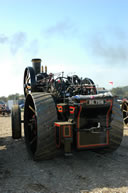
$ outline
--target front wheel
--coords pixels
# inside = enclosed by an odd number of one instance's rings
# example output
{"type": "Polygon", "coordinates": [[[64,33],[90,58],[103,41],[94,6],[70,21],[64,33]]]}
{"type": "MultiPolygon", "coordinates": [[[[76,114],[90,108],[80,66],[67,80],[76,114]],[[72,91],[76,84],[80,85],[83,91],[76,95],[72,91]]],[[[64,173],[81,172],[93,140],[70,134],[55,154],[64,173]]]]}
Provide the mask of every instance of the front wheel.
{"type": "Polygon", "coordinates": [[[21,111],[19,105],[15,104],[17,105],[13,105],[12,110],[11,116],[12,124],[12,137],[13,139],[17,139],[21,138],[21,111]]]}

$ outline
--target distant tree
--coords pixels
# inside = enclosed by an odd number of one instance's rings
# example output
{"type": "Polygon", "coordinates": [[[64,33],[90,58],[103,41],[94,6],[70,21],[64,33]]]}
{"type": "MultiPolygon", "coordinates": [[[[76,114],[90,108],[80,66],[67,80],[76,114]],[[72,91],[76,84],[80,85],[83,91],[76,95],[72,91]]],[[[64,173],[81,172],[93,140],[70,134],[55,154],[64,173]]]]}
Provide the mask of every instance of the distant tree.
{"type": "Polygon", "coordinates": [[[3,96],[1,98],[0,96],[0,101],[8,102],[7,101],[7,97],[3,96]]]}
{"type": "Polygon", "coordinates": [[[18,100],[20,95],[17,93],[16,94],[12,94],[8,96],[8,100],[18,100]]]}
{"type": "Polygon", "coordinates": [[[118,87],[114,88],[111,90],[112,94],[117,96],[124,97],[128,97],[128,86],[124,86],[126,87],[118,87]]]}
{"type": "Polygon", "coordinates": [[[14,94],[12,94],[7,97],[3,96],[0,97],[0,101],[8,102],[6,101],[10,100],[15,100],[24,99],[24,95],[21,95],[18,93],[14,94]]]}
{"type": "Polygon", "coordinates": [[[124,95],[123,89],[119,87],[115,88],[114,87],[111,91],[113,95],[122,96],[124,95]]]}

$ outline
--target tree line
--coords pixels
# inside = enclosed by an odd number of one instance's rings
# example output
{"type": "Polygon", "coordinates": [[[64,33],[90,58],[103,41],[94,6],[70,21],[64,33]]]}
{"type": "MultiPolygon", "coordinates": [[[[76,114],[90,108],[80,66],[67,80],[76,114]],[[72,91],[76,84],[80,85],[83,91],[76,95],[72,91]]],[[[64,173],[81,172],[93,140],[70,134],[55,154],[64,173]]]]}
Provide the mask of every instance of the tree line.
{"type": "Polygon", "coordinates": [[[126,96],[128,99],[128,86],[124,86],[126,87],[118,87],[111,89],[111,93],[114,95],[125,98],[126,96]]]}
{"type": "Polygon", "coordinates": [[[12,94],[7,97],[3,96],[0,97],[0,101],[8,102],[6,101],[10,100],[17,100],[25,98],[23,97],[25,96],[18,93],[15,94],[12,94]]]}

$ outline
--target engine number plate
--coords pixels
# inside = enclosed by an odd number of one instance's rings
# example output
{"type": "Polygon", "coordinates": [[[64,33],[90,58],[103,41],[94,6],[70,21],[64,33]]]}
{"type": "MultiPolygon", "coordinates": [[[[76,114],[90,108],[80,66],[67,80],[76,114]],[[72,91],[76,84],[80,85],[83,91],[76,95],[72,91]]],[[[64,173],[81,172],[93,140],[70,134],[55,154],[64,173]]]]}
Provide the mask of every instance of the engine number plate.
{"type": "Polygon", "coordinates": [[[99,105],[97,104],[101,105],[106,103],[105,102],[104,100],[90,100],[89,99],[88,104],[93,105],[97,105],[95,104],[99,105]]]}

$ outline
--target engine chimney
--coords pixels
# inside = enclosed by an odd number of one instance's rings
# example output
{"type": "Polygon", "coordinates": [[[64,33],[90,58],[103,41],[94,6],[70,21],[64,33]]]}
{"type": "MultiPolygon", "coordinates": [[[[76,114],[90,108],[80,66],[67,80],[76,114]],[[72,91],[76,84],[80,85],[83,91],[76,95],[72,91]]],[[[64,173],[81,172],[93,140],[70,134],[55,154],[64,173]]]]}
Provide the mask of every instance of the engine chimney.
{"type": "Polygon", "coordinates": [[[35,73],[35,75],[39,74],[41,71],[41,59],[32,59],[32,63],[35,73]]]}

